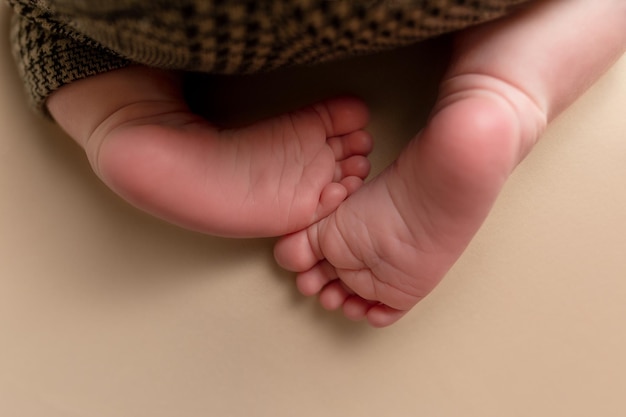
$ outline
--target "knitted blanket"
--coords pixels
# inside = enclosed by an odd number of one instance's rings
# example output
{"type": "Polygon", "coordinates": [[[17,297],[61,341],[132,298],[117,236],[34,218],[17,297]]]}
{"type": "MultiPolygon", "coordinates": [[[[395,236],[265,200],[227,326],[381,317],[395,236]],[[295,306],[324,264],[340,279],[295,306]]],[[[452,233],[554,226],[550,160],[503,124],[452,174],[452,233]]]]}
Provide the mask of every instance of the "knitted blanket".
{"type": "Polygon", "coordinates": [[[497,18],[507,13],[511,8],[528,0],[204,0],[7,0],[14,11],[11,34],[15,59],[33,105],[41,111],[47,97],[60,86],[82,78],[136,63],[165,69],[219,73],[248,73],[271,70],[290,65],[314,64],[353,55],[366,54],[398,47],[497,18]]]}

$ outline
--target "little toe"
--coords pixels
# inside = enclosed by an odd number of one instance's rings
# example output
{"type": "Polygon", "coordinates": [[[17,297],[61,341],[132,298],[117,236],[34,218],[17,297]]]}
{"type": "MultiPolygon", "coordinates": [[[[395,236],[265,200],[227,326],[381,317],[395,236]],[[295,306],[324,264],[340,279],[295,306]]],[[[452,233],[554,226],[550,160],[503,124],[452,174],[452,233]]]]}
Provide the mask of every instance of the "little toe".
{"type": "Polygon", "coordinates": [[[370,308],[367,312],[366,316],[368,321],[371,326],[380,328],[388,326],[394,323],[404,316],[408,312],[403,310],[398,310],[390,307],[383,304],[379,304],[370,308]]]}
{"type": "Polygon", "coordinates": [[[319,299],[320,304],[327,310],[335,310],[339,309],[343,305],[347,298],[351,295],[341,283],[338,279],[330,283],[323,288],[320,292],[319,299]]]}
{"type": "Polygon", "coordinates": [[[340,97],[332,99],[313,105],[313,108],[318,114],[326,126],[327,137],[331,137],[348,134],[361,129],[365,127],[369,120],[369,111],[366,105],[362,100],[352,97],[340,97]]]}

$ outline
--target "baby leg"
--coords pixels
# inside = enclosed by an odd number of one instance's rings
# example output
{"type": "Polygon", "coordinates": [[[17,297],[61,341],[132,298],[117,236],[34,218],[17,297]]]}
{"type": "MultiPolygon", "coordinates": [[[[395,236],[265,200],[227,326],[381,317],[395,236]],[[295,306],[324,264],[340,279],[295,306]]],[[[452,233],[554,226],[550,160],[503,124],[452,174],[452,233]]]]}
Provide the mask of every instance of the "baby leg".
{"type": "Polygon", "coordinates": [[[360,186],[370,169],[366,156],[372,148],[371,138],[363,129],[369,118],[364,103],[352,98],[334,99],[238,129],[220,129],[190,112],[182,97],[178,80],[168,73],[137,66],[95,76],[63,87],[51,96],[48,103],[49,109],[62,127],[84,147],[97,175],[116,192],[137,207],[184,227],[216,235],[239,237],[275,236],[299,230],[328,215],[351,193],[360,186]]]}

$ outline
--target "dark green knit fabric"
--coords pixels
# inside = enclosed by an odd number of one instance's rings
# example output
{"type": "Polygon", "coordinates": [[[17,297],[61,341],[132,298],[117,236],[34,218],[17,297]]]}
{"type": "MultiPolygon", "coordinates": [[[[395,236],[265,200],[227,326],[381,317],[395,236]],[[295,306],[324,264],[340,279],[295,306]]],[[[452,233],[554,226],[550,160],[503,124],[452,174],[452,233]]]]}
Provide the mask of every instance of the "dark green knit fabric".
{"type": "Polygon", "coordinates": [[[245,73],[266,71],[289,65],[312,64],[348,56],[375,52],[405,45],[502,16],[512,7],[528,0],[214,0],[8,0],[14,11],[12,34],[15,58],[34,106],[40,109],[51,92],[63,85],[78,79],[135,63],[167,69],[221,73],[245,73]]]}

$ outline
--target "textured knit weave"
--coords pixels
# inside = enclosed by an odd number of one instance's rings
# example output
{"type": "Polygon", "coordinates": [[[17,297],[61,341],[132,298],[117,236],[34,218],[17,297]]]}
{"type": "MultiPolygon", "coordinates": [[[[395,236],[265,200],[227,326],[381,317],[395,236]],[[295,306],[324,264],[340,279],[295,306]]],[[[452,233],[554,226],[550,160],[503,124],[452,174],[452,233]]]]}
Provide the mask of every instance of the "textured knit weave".
{"type": "Polygon", "coordinates": [[[135,63],[167,69],[221,73],[246,73],[270,70],[289,65],[316,63],[348,56],[375,52],[405,45],[502,16],[510,7],[527,0],[201,0],[8,0],[14,11],[12,30],[13,49],[19,69],[34,106],[40,109],[51,92],[63,85],[75,80],[135,63]]]}

